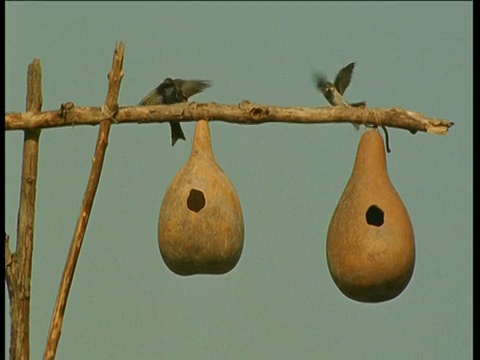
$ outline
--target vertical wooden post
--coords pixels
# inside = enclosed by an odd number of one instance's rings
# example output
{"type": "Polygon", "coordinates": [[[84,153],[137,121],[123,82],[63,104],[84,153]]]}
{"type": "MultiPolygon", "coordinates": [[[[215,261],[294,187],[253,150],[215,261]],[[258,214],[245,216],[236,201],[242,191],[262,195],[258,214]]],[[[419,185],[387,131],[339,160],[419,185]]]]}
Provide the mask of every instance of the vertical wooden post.
{"type": "MultiPolygon", "coordinates": [[[[5,249],[6,261],[5,265],[6,279],[10,302],[11,329],[10,336],[10,359],[29,359],[30,354],[29,335],[30,297],[35,211],[36,189],[38,162],[40,130],[24,130],[23,162],[22,167],[20,198],[17,226],[17,238],[15,254],[11,252],[6,234],[5,249]]],[[[27,113],[40,112],[42,105],[41,67],[39,59],[34,59],[28,68],[26,108],[27,113]]]]}

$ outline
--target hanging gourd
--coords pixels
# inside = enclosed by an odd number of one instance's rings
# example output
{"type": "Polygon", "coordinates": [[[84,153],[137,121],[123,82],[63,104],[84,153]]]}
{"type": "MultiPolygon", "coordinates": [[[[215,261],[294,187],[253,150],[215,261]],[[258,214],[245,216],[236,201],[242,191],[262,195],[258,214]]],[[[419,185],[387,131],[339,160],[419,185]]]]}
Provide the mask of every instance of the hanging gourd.
{"type": "Polygon", "coordinates": [[[413,273],[415,260],[414,232],[406,208],[391,182],[387,173],[385,149],[383,139],[376,128],[363,132],[358,148],[353,171],[331,219],[327,236],[326,252],[329,271],[334,281],[343,294],[352,299],[363,302],[378,302],[390,300],[399,295],[407,286],[413,273]]]}
{"type": "Polygon", "coordinates": [[[188,160],[172,181],[167,190],[161,206],[158,228],[158,239],[161,256],[170,270],[179,275],[210,274],[221,274],[226,273],[233,269],[239,260],[243,248],[244,232],[243,216],[238,196],[230,180],[218,165],[212,152],[209,125],[207,120],[198,120],[196,125],[191,154],[188,160]]]}

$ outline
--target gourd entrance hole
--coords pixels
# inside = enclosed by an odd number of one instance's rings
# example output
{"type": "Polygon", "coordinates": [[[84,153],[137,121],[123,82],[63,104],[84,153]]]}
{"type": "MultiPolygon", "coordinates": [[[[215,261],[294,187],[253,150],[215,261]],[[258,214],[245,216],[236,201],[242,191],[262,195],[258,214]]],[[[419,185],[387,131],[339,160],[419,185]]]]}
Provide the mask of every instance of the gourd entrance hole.
{"type": "Polygon", "coordinates": [[[205,197],[202,191],[194,189],[191,189],[189,195],[187,199],[187,206],[190,210],[198,213],[201,210],[205,207],[205,197]]]}
{"type": "Polygon", "coordinates": [[[369,225],[371,225],[379,227],[383,225],[384,221],[384,211],[377,206],[375,205],[371,205],[368,209],[366,213],[366,220],[369,225]]]}

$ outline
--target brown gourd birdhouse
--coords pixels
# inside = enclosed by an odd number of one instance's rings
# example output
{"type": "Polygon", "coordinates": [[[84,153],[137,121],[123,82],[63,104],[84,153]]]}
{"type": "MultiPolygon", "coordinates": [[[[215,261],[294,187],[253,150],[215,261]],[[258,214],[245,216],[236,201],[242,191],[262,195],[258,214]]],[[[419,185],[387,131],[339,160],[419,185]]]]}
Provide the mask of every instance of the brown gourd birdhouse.
{"type": "Polygon", "coordinates": [[[415,259],[414,233],[408,213],[401,199],[391,182],[387,173],[385,147],[382,138],[376,128],[363,132],[358,148],[353,171],[331,219],[327,235],[326,253],[329,270],[334,281],[343,294],[354,300],[364,302],[380,302],[395,298],[406,288],[413,274],[415,259]]]}
{"type": "Polygon", "coordinates": [[[233,269],[239,260],[243,249],[244,233],[244,227],[242,211],[236,191],[229,179],[216,162],[211,146],[209,123],[205,120],[198,120],[196,125],[191,154],[186,163],[173,179],[166,192],[161,207],[158,228],[158,239],[161,256],[170,270],[179,275],[210,274],[224,274],[233,269]]]}

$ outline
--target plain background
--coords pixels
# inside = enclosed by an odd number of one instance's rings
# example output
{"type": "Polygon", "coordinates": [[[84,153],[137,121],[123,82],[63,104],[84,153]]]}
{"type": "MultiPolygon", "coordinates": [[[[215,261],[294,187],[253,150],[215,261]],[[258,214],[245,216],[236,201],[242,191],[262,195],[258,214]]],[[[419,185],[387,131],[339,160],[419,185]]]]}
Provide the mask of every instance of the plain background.
{"type": "MultiPolygon", "coordinates": [[[[472,2],[407,3],[231,2],[88,2],[82,3],[6,2],[6,112],[24,112],[28,63],[39,57],[43,71],[43,110],[58,109],[61,103],[72,100],[77,106],[101,106],[105,99],[115,43],[123,40],[126,46],[123,80],[119,100],[121,106],[133,105],[166,77],[211,79],[214,86],[191,100],[235,104],[243,100],[285,106],[328,106],[313,84],[312,71],[324,71],[332,80],[338,70],[351,61],[358,62],[346,98],[351,101],[366,100],[371,107],[399,107],[456,123],[445,137],[390,128],[392,154],[387,157],[389,175],[408,210],[415,230],[417,255],[414,276],[405,291],[393,300],[377,304],[358,303],[343,296],[331,279],[325,257],[326,232],[333,212],[350,175],[361,131],[356,132],[350,124],[305,125],[277,123],[247,126],[211,121],[212,145],[218,162],[233,183],[241,201],[245,223],[245,246],[240,262],[228,275],[181,277],[170,272],[161,259],[157,242],[158,213],[167,185],[189,157],[195,123],[182,124],[188,140],[171,147],[168,124],[112,126],[104,168],[68,302],[56,359],[472,359],[472,2]]],[[[42,358],[58,287],[89,174],[98,127],[77,126],[44,130],[41,135],[31,302],[31,359],[42,358]]],[[[6,132],[5,225],[14,249],[22,153],[22,131],[6,132]]],[[[6,351],[8,355],[9,335],[8,295],[5,295],[6,351]]]]}

